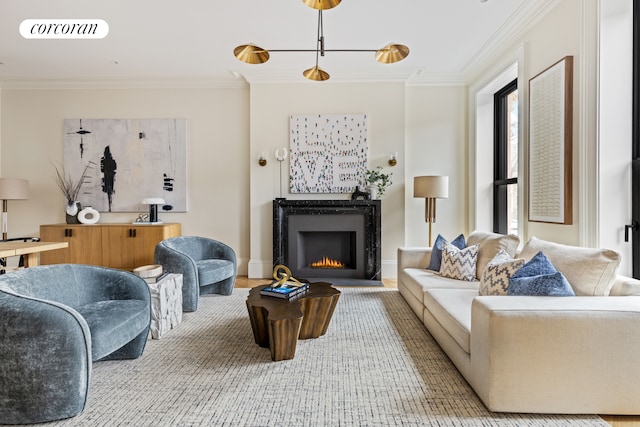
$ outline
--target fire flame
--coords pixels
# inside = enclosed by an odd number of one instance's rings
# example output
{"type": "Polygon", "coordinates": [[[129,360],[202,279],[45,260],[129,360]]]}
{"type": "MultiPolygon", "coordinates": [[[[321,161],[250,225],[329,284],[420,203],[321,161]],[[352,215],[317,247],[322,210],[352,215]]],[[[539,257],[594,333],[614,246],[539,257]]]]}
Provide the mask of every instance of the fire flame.
{"type": "Polygon", "coordinates": [[[314,262],[310,263],[310,267],[315,268],[343,268],[345,267],[344,263],[340,262],[340,261],[329,258],[325,256],[321,260],[314,262]]]}

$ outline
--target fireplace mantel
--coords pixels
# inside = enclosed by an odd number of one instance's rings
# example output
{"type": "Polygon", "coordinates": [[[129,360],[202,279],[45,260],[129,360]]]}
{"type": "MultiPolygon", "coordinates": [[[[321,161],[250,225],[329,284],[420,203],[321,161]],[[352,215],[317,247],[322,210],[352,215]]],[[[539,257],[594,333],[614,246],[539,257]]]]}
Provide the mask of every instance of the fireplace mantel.
{"type": "MultiPolygon", "coordinates": [[[[293,265],[289,257],[289,220],[292,215],[361,215],[364,219],[365,230],[363,246],[364,256],[363,278],[370,280],[380,280],[381,274],[381,200],[300,200],[274,199],[273,204],[273,258],[274,266],[278,264],[293,265]]],[[[292,272],[295,276],[295,268],[292,268],[292,272]]]]}

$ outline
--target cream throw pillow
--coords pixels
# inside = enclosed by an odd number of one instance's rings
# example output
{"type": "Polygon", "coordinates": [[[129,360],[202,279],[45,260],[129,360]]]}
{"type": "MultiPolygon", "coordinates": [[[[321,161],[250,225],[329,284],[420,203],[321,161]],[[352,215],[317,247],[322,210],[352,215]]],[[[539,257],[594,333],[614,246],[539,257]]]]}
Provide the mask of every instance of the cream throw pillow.
{"type": "Polygon", "coordinates": [[[502,248],[510,256],[515,256],[520,242],[519,237],[515,235],[504,235],[490,232],[474,231],[468,237],[467,242],[467,246],[479,244],[476,277],[479,281],[480,280],[486,266],[502,248]]]}
{"type": "Polygon", "coordinates": [[[482,275],[481,282],[479,288],[479,295],[508,295],[509,280],[516,272],[520,270],[525,263],[524,258],[513,259],[505,250],[501,249],[498,253],[487,265],[482,275]]]}
{"type": "Polygon", "coordinates": [[[618,267],[620,263],[620,255],[613,250],[570,246],[546,241],[531,237],[518,256],[529,260],[539,252],[542,251],[556,269],[566,277],[577,296],[608,296],[614,283],[618,267]]]}
{"type": "Polygon", "coordinates": [[[467,281],[474,281],[476,278],[476,267],[478,251],[478,245],[469,246],[463,249],[459,249],[450,243],[446,242],[443,246],[442,255],[442,260],[440,272],[441,276],[449,278],[467,281]]]}

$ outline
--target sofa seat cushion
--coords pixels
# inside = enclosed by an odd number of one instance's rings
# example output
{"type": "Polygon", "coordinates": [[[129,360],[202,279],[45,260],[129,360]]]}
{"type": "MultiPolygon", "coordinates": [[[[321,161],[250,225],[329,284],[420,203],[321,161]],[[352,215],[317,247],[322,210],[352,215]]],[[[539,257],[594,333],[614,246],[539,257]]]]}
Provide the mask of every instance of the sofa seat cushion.
{"type": "Polygon", "coordinates": [[[96,361],[112,353],[131,341],[148,327],[150,320],[150,306],[148,301],[138,300],[107,300],[84,305],[77,310],[87,322],[91,333],[92,351],[92,360],[96,361]]]}
{"type": "Polygon", "coordinates": [[[543,252],[554,267],[565,276],[577,296],[608,296],[615,281],[617,269],[620,263],[620,256],[617,252],[606,249],[597,249],[571,246],[545,241],[532,237],[521,250],[519,257],[525,258],[527,261],[534,257],[538,252],[543,252]]]}
{"type": "Polygon", "coordinates": [[[473,301],[478,295],[477,290],[467,289],[427,289],[424,293],[424,306],[440,324],[466,353],[470,354],[471,308],[473,301]]]}
{"type": "Polygon", "coordinates": [[[233,261],[222,259],[206,259],[204,260],[196,261],[196,265],[198,270],[199,284],[201,286],[210,285],[221,281],[233,276],[235,273],[235,267],[233,261]]]}
{"type": "Polygon", "coordinates": [[[452,279],[443,277],[435,272],[419,268],[406,268],[400,272],[400,279],[413,296],[422,302],[424,298],[424,293],[426,289],[436,288],[455,289],[469,289],[474,290],[477,294],[479,283],[478,281],[471,282],[452,279]]]}

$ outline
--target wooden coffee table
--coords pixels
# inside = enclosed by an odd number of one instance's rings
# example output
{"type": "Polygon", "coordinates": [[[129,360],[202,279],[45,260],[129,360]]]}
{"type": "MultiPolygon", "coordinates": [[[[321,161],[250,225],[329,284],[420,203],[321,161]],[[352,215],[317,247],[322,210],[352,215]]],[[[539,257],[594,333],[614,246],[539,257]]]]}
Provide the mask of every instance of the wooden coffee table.
{"type": "Polygon", "coordinates": [[[271,360],[276,361],[293,359],[298,339],[318,338],[326,332],[341,292],[332,287],[332,283],[318,282],[311,283],[308,291],[302,296],[291,301],[284,299],[260,295],[260,291],[269,285],[258,286],[251,289],[246,302],[255,341],[261,347],[269,348],[271,352],[271,360]]]}

